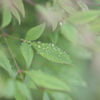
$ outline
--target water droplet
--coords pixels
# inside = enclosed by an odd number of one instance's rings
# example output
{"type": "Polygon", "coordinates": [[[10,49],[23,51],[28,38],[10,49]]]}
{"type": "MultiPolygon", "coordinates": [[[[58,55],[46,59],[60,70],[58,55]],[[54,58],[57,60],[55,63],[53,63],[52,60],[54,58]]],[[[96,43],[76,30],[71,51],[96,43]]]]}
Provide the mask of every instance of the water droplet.
{"type": "Polygon", "coordinates": [[[38,41],[38,43],[41,43],[41,41],[38,41]]]}
{"type": "Polygon", "coordinates": [[[62,25],[61,21],[60,24],[61,25],[62,25]]]}
{"type": "Polygon", "coordinates": [[[55,49],[55,48],[56,47],[52,48],[55,49]]]}
{"type": "Polygon", "coordinates": [[[48,50],[45,51],[48,52],[48,50]]]}
{"type": "Polygon", "coordinates": [[[69,54],[68,57],[70,57],[69,54]]]}
{"type": "Polygon", "coordinates": [[[20,39],[23,41],[24,41],[24,39],[20,39]]]}
{"type": "Polygon", "coordinates": [[[54,46],[54,44],[51,45],[54,46]]]}
{"type": "Polygon", "coordinates": [[[33,46],[31,44],[28,45],[33,46]]]}
{"type": "Polygon", "coordinates": [[[37,54],[39,54],[38,51],[37,54]]]}
{"type": "Polygon", "coordinates": [[[39,48],[42,46],[38,45],[38,49],[39,48]]]}
{"type": "Polygon", "coordinates": [[[60,54],[62,54],[61,52],[60,54]]]}
{"type": "Polygon", "coordinates": [[[51,43],[48,45],[51,46],[51,43]]]}
{"type": "Polygon", "coordinates": [[[60,51],[59,47],[58,50],[60,51]]]}
{"type": "Polygon", "coordinates": [[[12,67],[12,65],[9,66],[12,67]]]}

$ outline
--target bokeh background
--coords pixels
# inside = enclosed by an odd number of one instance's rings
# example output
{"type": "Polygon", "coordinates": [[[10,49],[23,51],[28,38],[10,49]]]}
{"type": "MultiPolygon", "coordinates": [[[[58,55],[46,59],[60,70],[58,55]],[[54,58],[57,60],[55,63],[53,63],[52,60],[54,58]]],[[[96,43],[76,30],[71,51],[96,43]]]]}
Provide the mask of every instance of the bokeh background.
{"type": "MultiPolygon", "coordinates": [[[[49,61],[42,57],[33,49],[34,51],[34,56],[31,67],[30,69],[41,70],[46,73],[57,77],[63,81],[70,86],[72,90],[71,93],[57,92],[52,91],[52,93],[55,92],[54,96],[50,95],[51,100],[71,100],[66,97],[68,94],[72,99],[73,100],[100,100],[100,48],[100,28],[99,30],[100,24],[100,15],[96,20],[95,18],[96,28],[88,28],[89,26],[92,22],[87,24],[88,25],[84,25],[76,26],[78,27],[80,31],[77,31],[77,27],[72,28],[73,24],[64,24],[66,20],[58,18],[62,15],[67,19],[70,15],[64,11],[61,11],[64,13],[62,14],[61,13],[57,15],[57,13],[51,11],[51,12],[46,11],[49,7],[53,5],[53,0],[30,0],[37,5],[33,5],[32,5],[27,2],[27,0],[23,0],[24,5],[25,9],[25,18],[21,18],[21,25],[19,26],[17,21],[15,17],[13,17],[12,21],[9,26],[3,29],[4,32],[12,36],[22,39],[24,39],[26,34],[29,29],[38,25],[44,22],[46,22],[47,23],[46,28],[44,32],[41,37],[37,40],[35,41],[41,41],[45,43],[52,43],[56,45],[64,51],[66,51],[74,63],[75,65],[72,66],[68,65],[54,63],[49,61]],[[52,24],[55,20],[55,18],[59,20],[58,23],[57,27],[53,32],[52,29],[52,24]],[[43,8],[44,6],[44,11],[39,8],[39,6],[35,6],[38,5],[37,4],[42,6],[43,8]],[[69,37],[64,33],[69,33],[72,35],[68,35],[69,37]]],[[[8,42],[10,46],[14,56],[19,65],[22,70],[24,70],[26,65],[23,57],[20,50],[20,46],[22,42],[13,38],[7,37],[8,42]]],[[[6,55],[10,61],[12,68],[16,73],[18,71],[17,70],[3,38],[0,38],[0,50],[4,50],[3,51],[6,55]]],[[[81,0],[85,2],[89,9],[90,10],[96,10],[100,11],[100,7],[98,5],[100,4],[100,0],[81,0]]],[[[43,90],[39,88],[35,88],[37,89],[31,89],[34,100],[42,100],[43,96],[43,90]]],[[[4,80],[8,79],[7,74],[0,66],[0,77],[3,77],[4,80]]],[[[72,4],[71,6],[78,11],[81,11],[75,0],[69,0],[72,4]]],[[[2,6],[0,9],[0,25],[2,22],[2,6]]],[[[0,100],[7,100],[9,99],[0,98],[0,100]]],[[[12,100],[14,99],[10,99],[8,100],[12,100]]]]}

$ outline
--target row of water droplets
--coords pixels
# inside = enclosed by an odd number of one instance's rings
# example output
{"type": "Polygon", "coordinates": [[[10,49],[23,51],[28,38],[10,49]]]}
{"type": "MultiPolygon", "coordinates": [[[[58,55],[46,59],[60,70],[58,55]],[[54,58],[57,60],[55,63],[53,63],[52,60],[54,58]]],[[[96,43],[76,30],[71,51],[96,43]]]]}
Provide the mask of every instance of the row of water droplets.
{"type": "MultiPolygon", "coordinates": [[[[53,45],[55,44],[49,43],[50,44],[46,43],[43,43],[40,41],[36,42],[33,43],[38,43],[38,46],[37,44],[34,46],[38,47],[38,48],[43,50],[47,52],[46,53],[47,55],[51,53],[52,54],[54,54],[58,56],[58,57],[62,57],[61,56],[63,53],[67,55],[69,58],[69,54],[68,56],[66,52],[62,52],[60,48],[58,48],[58,46],[53,45]],[[47,48],[46,46],[47,45],[47,48]]],[[[39,53],[37,52],[38,55],[40,53],[40,55],[42,55],[43,57],[44,53],[43,52],[39,52],[39,53]]],[[[29,43],[30,47],[31,45],[31,43],[30,45],[31,41],[25,41],[25,40],[23,41],[29,43]]],[[[60,59],[55,59],[58,60],[60,59]]]]}
{"type": "MultiPolygon", "coordinates": [[[[50,44],[45,43],[45,44],[40,41],[36,42],[39,44],[38,47],[38,48],[42,48],[44,50],[48,53],[50,53],[55,54],[53,53],[57,54],[57,55],[59,58],[62,54],[62,52],[60,48],[58,48],[58,46],[53,45],[55,44],[49,43],[50,44]],[[48,46],[46,48],[42,46],[48,46]]],[[[63,53],[68,54],[66,52],[63,53]]],[[[39,53],[42,54],[44,53],[39,53]]],[[[69,55],[68,56],[69,58],[69,55]]]]}

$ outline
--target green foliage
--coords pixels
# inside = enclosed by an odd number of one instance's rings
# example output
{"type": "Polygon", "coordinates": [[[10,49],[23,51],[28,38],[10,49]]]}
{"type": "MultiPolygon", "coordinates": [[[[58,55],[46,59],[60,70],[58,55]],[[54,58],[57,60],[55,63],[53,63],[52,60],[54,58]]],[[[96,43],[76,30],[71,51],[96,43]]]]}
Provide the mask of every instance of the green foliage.
{"type": "Polygon", "coordinates": [[[49,97],[48,93],[46,92],[44,92],[43,96],[43,100],[50,100],[49,97]]]}
{"type": "Polygon", "coordinates": [[[40,87],[48,89],[55,90],[67,91],[71,91],[69,87],[70,86],[68,86],[58,79],[56,77],[49,75],[46,74],[41,71],[37,71],[33,70],[35,71],[24,71],[30,78],[34,83],[35,81],[35,85],[36,84],[40,87]]]}
{"type": "Polygon", "coordinates": [[[11,22],[12,16],[9,10],[9,8],[8,10],[5,6],[3,13],[3,14],[2,27],[3,28],[9,24],[11,22]]]}
{"type": "Polygon", "coordinates": [[[100,62],[99,64],[100,52],[100,27],[99,29],[100,20],[99,15],[100,17],[99,4],[100,2],[97,0],[89,2],[90,1],[70,0],[34,0],[34,2],[31,0],[0,0],[0,100],[6,100],[4,99],[11,100],[97,100],[96,97],[99,99],[99,97],[97,97],[98,85],[96,85],[100,83],[96,75],[99,77],[99,70],[100,62]],[[94,90],[96,91],[94,94],[94,90]]]}
{"type": "Polygon", "coordinates": [[[94,20],[99,16],[100,12],[98,11],[89,11],[91,10],[83,12],[78,12],[74,15],[67,19],[70,21],[70,22],[80,24],[85,24],[90,22],[94,20]]]}
{"type": "Polygon", "coordinates": [[[39,38],[42,34],[45,28],[45,23],[44,23],[40,25],[30,29],[27,33],[25,39],[28,40],[35,40],[39,38]]]}
{"type": "Polygon", "coordinates": [[[10,6],[10,10],[14,16],[15,16],[18,21],[19,25],[21,24],[21,20],[18,12],[13,6],[10,6]]]}
{"type": "Polygon", "coordinates": [[[30,44],[29,46],[28,44],[24,42],[21,47],[21,51],[25,59],[27,67],[28,69],[30,67],[33,57],[34,53],[33,55],[33,51],[31,47],[30,48],[30,44]]]}
{"type": "Polygon", "coordinates": [[[39,54],[45,58],[46,58],[51,61],[63,64],[66,64],[73,65],[73,63],[67,54],[67,53],[64,52],[59,48],[53,44],[49,43],[51,44],[47,43],[43,43],[37,42],[39,43],[32,43],[33,47],[36,49],[39,54]]]}
{"type": "Polygon", "coordinates": [[[7,72],[8,70],[8,72],[11,76],[12,72],[12,71],[9,61],[5,55],[1,50],[0,52],[0,66],[3,67],[7,72]]]}
{"type": "Polygon", "coordinates": [[[21,13],[22,13],[23,17],[25,17],[25,13],[24,6],[22,0],[13,0],[14,5],[18,8],[21,13]]]}

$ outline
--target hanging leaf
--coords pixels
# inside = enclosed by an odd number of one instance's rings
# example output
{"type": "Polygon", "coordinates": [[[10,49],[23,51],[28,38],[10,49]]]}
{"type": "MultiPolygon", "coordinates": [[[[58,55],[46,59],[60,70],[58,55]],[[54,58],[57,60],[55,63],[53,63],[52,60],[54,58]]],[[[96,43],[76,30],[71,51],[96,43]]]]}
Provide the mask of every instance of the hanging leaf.
{"type": "Polygon", "coordinates": [[[19,9],[23,16],[24,18],[25,16],[25,11],[24,6],[22,0],[13,0],[14,5],[19,9]]]}
{"type": "Polygon", "coordinates": [[[80,7],[81,7],[83,11],[87,11],[88,10],[88,6],[83,2],[78,0],[77,2],[80,7]]]}
{"type": "Polygon", "coordinates": [[[57,27],[58,23],[59,22],[55,20],[55,21],[52,22],[52,31],[54,31],[57,27]]]}
{"type": "Polygon", "coordinates": [[[48,93],[45,91],[43,94],[43,100],[50,100],[48,93]]]}
{"type": "Polygon", "coordinates": [[[49,32],[49,36],[52,43],[55,44],[58,42],[59,34],[59,32],[57,31],[54,32],[50,33],[49,32]]]}
{"type": "Polygon", "coordinates": [[[65,38],[67,39],[74,44],[76,43],[77,39],[77,35],[78,31],[74,26],[69,23],[63,23],[61,26],[61,31],[65,38]]]}
{"type": "Polygon", "coordinates": [[[51,44],[47,43],[32,43],[33,47],[36,49],[39,54],[45,58],[46,58],[51,61],[58,63],[66,64],[73,65],[73,63],[67,54],[61,50],[56,46],[55,45],[50,43],[51,44]]]}
{"type": "Polygon", "coordinates": [[[8,26],[11,21],[12,17],[12,16],[8,8],[4,8],[3,13],[3,18],[1,27],[3,28],[7,26],[7,24],[8,26]]]}
{"type": "Polygon", "coordinates": [[[25,97],[29,100],[33,100],[32,99],[30,91],[25,84],[19,81],[16,81],[16,85],[18,90],[23,94],[21,95],[27,96],[25,97]]]}
{"type": "Polygon", "coordinates": [[[18,12],[13,6],[10,6],[10,10],[15,17],[18,21],[19,25],[21,24],[21,20],[18,12]]]}
{"type": "Polygon", "coordinates": [[[21,51],[24,58],[26,62],[27,68],[29,68],[31,64],[33,57],[34,53],[33,55],[33,51],[30,45],[24,42],[23,43],[21,46],[21,51]]]}
{"type": "Polygon", "coordinates": [[[39,38],[42,34],[45,28],[46,24],[44,23],[42,24],[37,26],[30,29],[27,33],[25,39],[28,40],[35,40],[39,38]]]}
{"type": "Polygon", "coordinates": [[[97,18],[99,16],[100,12],[98,11],[92,11],[88,10],[90,11],[80,12],[76,13],[72,16],[68,18],[69,21],[73,23],[81,24],[85,24],[90,22],[97,18]]]}
{"type": "Polygon", "coordinates": [[[54,100],[72,100],[68,94],[67,93],[57,92],[49,92],[49,93],[54,100]]]}
{"type": "Polygon", "coordinates": [[[65,91],[70,91],[70,87],[63,83],[62,81],[55,77],[54,76],[43,73],[44,72],[33,70],[35,71],[24,71],[30,78],[33,82],[34,82],[39,86],[43,88],[54,90],[65,91]]]}
{"type": "Polygon", "coordinates": [[[64,0],[58,0],[59,3],[64,10],[69,13],[72,14],[76,13],[76,10],[74,8],[67,4],[66,3],[64,0]]]}
{"type": "Polygon", "coordinates": [[[0,52],[0,66],[2,67],[7,71],[9,71],[7,72],[11,75],[12,74],[12,70],[10,66],[10,64],[7,58],[3,52],[1,50],[0,52]]]}

